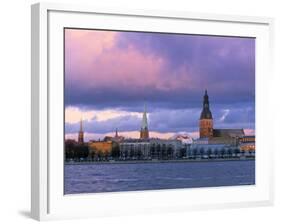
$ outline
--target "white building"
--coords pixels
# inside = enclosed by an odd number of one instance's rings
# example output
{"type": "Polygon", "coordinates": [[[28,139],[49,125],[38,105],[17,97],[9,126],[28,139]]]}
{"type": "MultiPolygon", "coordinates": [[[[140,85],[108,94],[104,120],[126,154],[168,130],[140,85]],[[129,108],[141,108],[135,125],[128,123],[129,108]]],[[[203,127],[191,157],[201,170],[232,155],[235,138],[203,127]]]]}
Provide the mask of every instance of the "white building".
{"type": "Polygon", "coordinates": [[[170,140],[154,138],[149,138],[147,139],[127,139],[119,143],[120,149],[120,158],[123,159],[170,159],[177,158],[181,155],[181,150],[186,150],[184,145],[180,140],[170,140]]]}

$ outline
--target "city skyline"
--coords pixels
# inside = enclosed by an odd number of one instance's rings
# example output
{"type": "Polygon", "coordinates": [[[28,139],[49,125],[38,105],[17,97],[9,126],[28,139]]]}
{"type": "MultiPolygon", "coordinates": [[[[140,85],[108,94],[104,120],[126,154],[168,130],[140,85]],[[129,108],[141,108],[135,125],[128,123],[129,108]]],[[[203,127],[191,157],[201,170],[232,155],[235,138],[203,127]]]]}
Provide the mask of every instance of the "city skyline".
{"type": "Polygon", "coordinates": [[[251,38],[225,37],[132,32],[123,32],[65,29],[65,132],[67,138],[77,138],[81,116],[84,121],[85,140],[96,139],[106,135],[113,135],[117,127],[120,134],[129,137],[138,137],[140,128],[144,102],[147,106],[148,119],[151,137],[168,137],[180,132],[188,133],[193,137],[198,136],[198,121],[201,110],[204,90],[208,88],[215,126],[221,128],[243,128],[249,133],[254,133],[255,125],[255,40],[251,38]]]}

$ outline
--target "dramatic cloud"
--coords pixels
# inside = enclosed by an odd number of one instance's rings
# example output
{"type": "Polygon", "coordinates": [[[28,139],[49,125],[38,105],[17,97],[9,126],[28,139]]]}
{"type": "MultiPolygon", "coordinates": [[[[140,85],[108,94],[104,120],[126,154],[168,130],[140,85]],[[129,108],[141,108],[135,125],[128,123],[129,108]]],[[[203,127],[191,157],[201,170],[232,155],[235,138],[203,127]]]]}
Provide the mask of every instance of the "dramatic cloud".
{"type": "Polygon", "coordinates": [[[255,127],[255,39],[251,38],[226,37],[174,34],[131,32],[122,32],[91,30],[65,29],[65,95],[66,117],[66,133],[77,133],[78,123],[82,116],[85,121],[85,130],[90,133],[109,133],[117,128],[123,131],[131,132],[139,130],[144,103],[148,105],[149,119],[149,126],[151,130],[161,133],[167,132],[171,133],[184,131],[193,132],[198,131],[198,120],[201,110],[204,91],[207,87],[210,96],[211,108],[215,121],[215,126],[225,128],[246,128],[252,131],[255,127]]]}

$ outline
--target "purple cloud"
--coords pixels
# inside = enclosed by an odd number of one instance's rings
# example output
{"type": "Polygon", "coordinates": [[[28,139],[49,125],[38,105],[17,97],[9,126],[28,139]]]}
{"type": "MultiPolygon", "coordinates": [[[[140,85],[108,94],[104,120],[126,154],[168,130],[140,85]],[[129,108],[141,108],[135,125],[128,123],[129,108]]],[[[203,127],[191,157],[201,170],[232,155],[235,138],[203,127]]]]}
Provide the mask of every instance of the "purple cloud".
{"type": "MultiPolygon", "coordinates": [[[[149,105],[151,116],[151,127],[157,131],[192,131],[197,129],[198,115],[201,111],[203,91],[207,88],[209,93],[212,111],[216,118],[216,124],[222,127],[233,127],[238,125],[248,128],[254,128],[255,116],[255,38],[249,38],[188,35],[133,32],[117,32],[86,30],[66,30],[65,85],[65,105],[78,107],[84,110],[95,109],[101,110],[111,108],[129,111],[142,112],[144,102],[149,105]],[[229,110],[228,114],[222,119],[225,110],[229,110]]],[[[138,130],[137,118],[127,117],[123,119],[114,119],[101,123],[94,120],[86,124],[90,131],[108,132],[113,130],[117,127],[128,130],[138,130]]],[[[72,132],[76,131],[75,125],[66,124],[66,132],[72,132]]]]}

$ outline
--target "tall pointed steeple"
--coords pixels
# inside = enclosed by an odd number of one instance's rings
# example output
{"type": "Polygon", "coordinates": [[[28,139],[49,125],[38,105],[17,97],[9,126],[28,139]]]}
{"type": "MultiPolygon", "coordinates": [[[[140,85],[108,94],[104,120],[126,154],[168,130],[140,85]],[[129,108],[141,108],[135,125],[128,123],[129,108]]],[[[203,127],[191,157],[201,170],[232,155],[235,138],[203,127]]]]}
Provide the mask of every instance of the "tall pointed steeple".
{"type": "Polygon", "coordinates": [[[148,128],[147,115],[146,110],[146,106],[144,103],[144,110],[142,120],[142,124],[141,128],[143,129],[148,128]]]}
{"type": "Polygon", "coordinates": [[[203,100],[203,108],[201,114],[200,119],[212,119],[212,114],[210,110],[209,101],[209,97],[206,89],[205,92],[203,100]]]}
{"type": "Polygon", "coordinates": [[[201,111],[199,126],[200,138],[209,138],[213,136],[213,120],[211,110],[210,112],[209,97],[206,89],[205,92],[203,99],[203,104],[202,113],[201,111]]]}
{"type": "Polygon", "coordinates": [[[83,125],[83,121],[81,117],[80,122],[80,129],[78,135],[78,142],[79,144],[83,144],[84,142],[84,136],[83,125]]]}
{"type": "Polygon", "coordinates": [[[142,120],[140,134],[140,138],[143,139],[147,139],[149,138],[148,123],[147,118],[146,105],[144,105],[144,110],[142,120]]]}
{"type": "Polygon", "coordinates": [[[115,134],[115,138],[119,137],[118,136],[118,129],[116,127],[115,134]]]}
{"type": "Polygon", "coordinates": [[[80,132],[83,132],[83,128],[82,117],[80,120],[80,132]]]}

